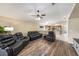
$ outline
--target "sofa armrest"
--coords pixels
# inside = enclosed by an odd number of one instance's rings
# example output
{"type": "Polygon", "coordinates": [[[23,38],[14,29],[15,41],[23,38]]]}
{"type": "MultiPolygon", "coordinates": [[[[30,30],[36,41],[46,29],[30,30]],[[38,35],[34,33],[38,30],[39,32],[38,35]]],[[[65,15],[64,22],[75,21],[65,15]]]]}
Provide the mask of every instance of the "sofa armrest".
{"type": "Polygon", "coordinates": [[[30,38],[26,36],[24,36],[23,40],[26,41],[30,41],[30,38]]]}
{"type": "Polygon", "coordinates": [[[4,48],[0,48],[0,56],[11,56],[12,55],[10,47],[5,47],[7,48],[2,49],[4,48]]]}
{"type": "Polygon", "coordinates": [[[3,49],[5,49],[7,46],[3,44],[0,44],[0,48],[3,49]]]}
{"type": "Polygon", "coordinates": [[[0,56],[8,56],[8,55],[5,49],[0,48],[0,56]]]}

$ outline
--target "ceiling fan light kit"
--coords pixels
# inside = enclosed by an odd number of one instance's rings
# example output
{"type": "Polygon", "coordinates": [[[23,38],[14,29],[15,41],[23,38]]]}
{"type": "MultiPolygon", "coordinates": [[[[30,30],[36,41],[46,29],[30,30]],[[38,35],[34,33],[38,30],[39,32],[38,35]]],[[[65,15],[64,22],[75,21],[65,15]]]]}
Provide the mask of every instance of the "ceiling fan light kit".
{"type": "Polygon", "coordinates": [[[38,17],[34,20],[42,20],[40,19],[42,18],[38,17]]]}
{"type": "Polygon", "coordinates": [[[46,14],[40,14],[42,13],[38,10],[37,9],[36,14],[29,14],[34,17],[35,17],[35,20],[39,20],[43,19],[44,16],[46,16],[46,14]]]}

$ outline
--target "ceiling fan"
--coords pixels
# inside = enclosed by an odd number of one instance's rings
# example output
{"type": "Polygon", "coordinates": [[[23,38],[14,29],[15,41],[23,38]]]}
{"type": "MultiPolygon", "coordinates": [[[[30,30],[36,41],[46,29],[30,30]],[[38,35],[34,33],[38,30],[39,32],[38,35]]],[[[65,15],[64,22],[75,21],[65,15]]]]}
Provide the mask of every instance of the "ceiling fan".
{"type": "MultiPolygon", "coordinates": [[[[37,20],[39,20],[43,19],[46,15],[45,13],[41,13],[41,12],[38,8],[38,10],[35,11],[37,12],[30,14],[30,15],[34,17],[36,17],[37,20]]],[[[51,3],[51,5],[55,5],[57,3],[51,3]]]]}
{"type": "Polygon", "coordinates": [[[45,15],[46,17],[46,14],[45,13],[41,13],[38,9],[35,14],[31,14],[31,16],[33,16],[39,19],[40,20],[41,18],[42,20],[45,15]]]}

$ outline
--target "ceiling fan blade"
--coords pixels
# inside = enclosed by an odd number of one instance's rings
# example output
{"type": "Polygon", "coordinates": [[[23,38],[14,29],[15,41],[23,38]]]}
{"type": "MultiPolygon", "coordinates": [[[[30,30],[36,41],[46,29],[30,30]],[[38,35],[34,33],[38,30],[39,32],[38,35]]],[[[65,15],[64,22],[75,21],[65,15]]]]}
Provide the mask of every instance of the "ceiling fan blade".
{"type": "Polygon", "coordinates": [[[37,17],[37,15],[30,15],[33,17],[37,17]]]}
{"type": "Polygon", "coordinates": [[[35,13],[28,13],[29,16],[37,15],[35,13]]]}
{"type": "Polygon", "coordinates": [[[33,16],[37,16],[35,15],[30,15],[33,16]]]}
{"type": "Polygon", "coordinates": [[[47,16],[45,14],[41,14],[41,16],[47,16]]]}
{"type": "Polygon", "coordinates": [[[35,15],[30,15],[33,16],[37,16],[35,15]]]}
{"type": "Polygon", "coordinates": [[[43,19],[43,17],[39,17],[42,19],[43,19]]]}

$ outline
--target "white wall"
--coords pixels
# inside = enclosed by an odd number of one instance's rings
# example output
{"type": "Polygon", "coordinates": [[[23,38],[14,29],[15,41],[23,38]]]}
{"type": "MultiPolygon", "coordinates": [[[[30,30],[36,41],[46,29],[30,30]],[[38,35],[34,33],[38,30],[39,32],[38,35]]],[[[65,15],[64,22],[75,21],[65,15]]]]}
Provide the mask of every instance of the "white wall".
{"type": "Polygon", "coordinates": [[[68,30],[69,33],[69,37],[68,35],[69,41],[73,43],[73,38],[79,38],[79,18],[73,18],[68,20],[70,21],[69,22],[68,26],[69,32],[68,30]]]}
{"type": "MultiPolygon", "coordinates": [[[[60,35],[56,34],[56,38],[59,40],[60,40],[64,41],[69,42],[68,39],[68,34],[67,36],[68,32],[67,29],[68,27],[66,21],[64,21],[64,19],[60,21],[60,18],[59,21],[51,20],[53,21],[48,20],[48,21],[39,22],[39,25],[46,26],[44,25],[51,24],[49,25],[54,24],[62,24],[64,26],[64,30],[67,32],[62,35],[58,34],[60,35]]],[[[43,28],[43,30],[44,30],[44,29],[43,28]]]]}
{"type": "Polygon", "coordinates": [[[14,27],[14,31],[11,33],[20,32],[24,32],[22,33],[27,34],[28,31],[36,31],[37,29],[37,23],[35,22],[26,21],[11,19],[13,18],[1,17],[0,15],[0,26],[10,26],[14,27]]]}

